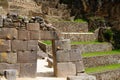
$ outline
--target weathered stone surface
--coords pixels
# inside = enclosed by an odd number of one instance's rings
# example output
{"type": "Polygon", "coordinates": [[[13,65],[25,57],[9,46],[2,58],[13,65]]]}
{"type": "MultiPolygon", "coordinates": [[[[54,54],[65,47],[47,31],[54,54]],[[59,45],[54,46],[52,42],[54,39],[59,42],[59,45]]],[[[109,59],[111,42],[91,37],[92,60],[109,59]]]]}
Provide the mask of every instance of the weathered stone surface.
{"type": "Polygon", "coordinates": [[[75,64],[74,64],[70,62],[68,63],[57,63],[57,74],[55,74],[59,77],[64,77],[71,76],[75,76],[76,74],[76,69],[75,64]]]}
{"type": "Polygon", "coordinates": [[[6,40],[0,39],[0,51],[2,52],[7,51],[11,51],[11,41],[10,40],[6,40]]]}
{"type": "Polygon", "coordinates": [[[37,50],[38,48],[38,41],[36,40],[29,40],[28,43],[28,50],[31,51],[39,51],[37,50]]]}
{"type": "Polygon", "coordinates": [[[82,53],[89,52],[93,52],[106,51],[111,51],[112,49],[112,44],[110,43],[100,43],[96,44],[86,44],[72,45],[73,50],[74,49],[80,49],[82,53]]]}
{"type": "Polygon", "coordinates": [[[3,19],[0,15],[0,27],[3,27],[3,19]]]}
{"type": "Polygon", "coordinates": [[[27,41],[17,40],[13,40],[12,43],[12,51],[16,51],[23,50],[21,51],[27,50],[27,41]]]}
{"type": "Polygon", "coordinates": [[[56,40],[55,43],[56,50],[71,50],[71,46],[70,39],[63,39],[61,40],[56,40]]]}
{"type": "Polygon", "coordinates": [[[0,63],[0,70],[12,69],[16,69],[17,70],[17,74],[19,74],[20,70],[20,64],[19,63],[15,64],[10,64],[4,63],[0,63]]]}
{"type": "Polygon", "coordinates": [[[18,33],[18,39],[23,40],[29,40],[30,38],[30,32],[26,30],[19,30],[18,33]]]}
{"type": "Polygon", "coordinates": [[[40,30],[40,26],[39,23],[27,23],[27,30],[40,30]]]}
{"type": "Polygon", "coordinates": [[[68,38],[72,41],[80,41],[84,42],[87,41],[85,42],[89,41],[93,41],[97,40],[97,35],[96,37],[94,33],[85,33],[71,32],[63,32],[62,34],[65,39],[69,39],[68,38]]]}
{"type": "Polygon", "coordinates": [[[53,26],[54,26],[59,30],[63,32],[88,32],[88,23],[83,23],[71,22],[67,21],[69,22],[63,21],[56,22],[58,21],[54,22],[52,22],[53,26]]]}
{"type": "Polygon", "coordinates": [[[73,61],[77,61],[82,60],[81,51],[78,49],[71,49],[69,52],[70,56],[70,60],[73,61]]]}
{"type": "Polygon", "coordinates": [[[21,67],[19,68],[21,68],[20,73],[20,77],[35,77],[36,75],[36,65],[38,64],[34,63],[21,63],[21,67]]]}
{"type": "Polygon", "coordinates": [[[89,57],[83,58],[84,66],[86,67],[90,67],[103,66],[111,64],[115,64],[119,63],[120,58],[120,54],[116,54],[112,55],[108,55],[100,56],[89,57]]]}
{"type": "Polygon", "coordinates": [[[77,61],[76,63],[75,61],[76,69],[77,73],[82,72],[84,72],[85,71],[83,61],[77,61]]]}
{"type": "Polygon", "coordinates": [[[68,50],[59,50],[56,52],[56,56],[57,62],[66,62],[70,61],[70,55],[68,50]]]}
{"type": "Polygon", "coordinates": [[[85,73],[81,73],[77,76],[71,76],[67,77],[67,80],[96,80],[96,77],[95,76],[89,75],[85,73]]]}
{"type": "Polygon", "coordinates": [[[41,39],[42,40],[58,40],[59,38],[58,37],[59,35],[54,31],[40,31],[41,39]]]}
{"type": "Polygon", "coordinates": [[[17,53],[14,53],[10,52],[12,53],[1,52],[0,55],[0,62],[8,63],[12,64],[17,63],[17,53]]]}
{"type": "Polygon", "coordinates": [[[17,74],[15,69],[9,69],[5,70],[5,76],[7,80],[16,80],[16,74],[17,74]]]}
{"type": "Polygon", "coordinates": [[[18,63],[35,63],[37,60],[37,52],[35,51],[27,51],[21,52],[23,51],[18,51],[18,63]]]}
{"type": "Polygon", "coordinates": [[[0,38],[3,39],[17,39],[18,37],[18,33],[16,28],[1,28],[0,31],[0,38]]]}
{"type": "Polygon", "coordinates": [[[119,80],[120,78],[120,69],[116,69],[118,70],[113,70],[99,73],[91,74],[95,76],[96,76],[97,80],[119,80]]]}
{"type": "Polygon", "coordinates": [[[30,31],[30,39],[33,40],[40,40],[40,31],[30,31]]]}

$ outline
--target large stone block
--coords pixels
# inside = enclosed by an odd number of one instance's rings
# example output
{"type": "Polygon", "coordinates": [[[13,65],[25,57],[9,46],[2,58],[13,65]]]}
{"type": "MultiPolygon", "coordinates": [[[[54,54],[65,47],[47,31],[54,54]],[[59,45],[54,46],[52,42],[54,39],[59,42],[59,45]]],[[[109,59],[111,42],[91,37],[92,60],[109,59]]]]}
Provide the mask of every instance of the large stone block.
{"type": "Polygon", "coordinates": [[[58,40],[59,39],[59,35],[54,31],[40,31],[41,39],[42,40],[58,40]]]}
{"type": "Polygon", "coordinates": [[[27,30],[40,30],[40,26],[39,23],[27,23],[27,30]]]}
{"type": "Polygon", "coordinates": [[[18,63],[33,63],[37,62],[37,51],[23,51],[25,52],[21,51],[18,51],[18,63]]]}
{"type": "Polygon", "coordinates": [[[67,77],[67,80],[96,80],[96,77],[94,76],[83,73],[81,75],[77,76],[71,76],[67,77]]]}
{"type": "Polygon", "coordinates": [[[30,39],[33,40],[39,40],[40,38],[40,31],[30,31],[30,39]]]}
{"type": "Polygon", "coordinates": [[[75,61],[76,69],[77,73],[83,73],[85,70],[84,66],[83,61],[77,61],[76,63],[75,61]]]}
{"type": "Polygon", "coordinates": [[[27,50],[27,41],[17,40],[13,40],[12,43],[12,51],[22,51],[27,50]]]}
{"type": "Polygon", "coordinates": [[[59,50],[56,52],[56,56],[57,62],[66,62],[70,61],[70,55],[68,50],[59,50]]]}
{"type": "Polygon", "coordinates": [[[30,38],[30,32],[26,30],[19,30],[18,33],[18,39],[23,40],[29,40],[30,38]]]}
{"type": "Polygon", "coordinates": [[[35,77],[36,75],[36,67],[37,69],[36,65],[38,64],[34,63],[21,63],[21,65],[20,70],[21,68],[20,73],[20,77],[35,77]]]}
{"type": "Polygon", "coordinates": [[[71,44],[70,39],[63,39],[61,40],[57,40],[55,41],[55,45],[56,49],[65,50],[71,50],[71,44]]]}
{"type": "Polygon", "coordinates": [[[6,40],[0,39],[0,51],[2,52],[7,51],[11,51],[11,41],[10,40],[6,40]]]}
{"type": "Polygon", "coordinates": [[[17,72],[15,69],[9,69],[5,70],[5,76],[7,80],[16,80],[16,76],[17,72]]]}
{"type": "Polygon", "coordinates": [[[0,55],[0,62],[8,63],[12,64],[17,63],[17,53],[14,53],[10,52],[12,53],[1,52],[0,55]]]}
{"type": "Polygon", "coordinates": [[[75,64],[74,64],[70,62],[68,63],[57,63],[57,72],[56,76],[61,77],[74,76],[76,75],[76,69],[75,64]]]}
{"type": "Polygon", "coordinates": [[[29,40],[28,43],[28,50],[31,51],[36,51],[34,50],[39,51],[37,50],[38,48],[38,40],[29,40]]]}
{"type": "Polygon", "coordinates": [[[16,28],[1,28],[0,31],[0,38],[3,39],[17,39],[18,37],[18,32],[16,28]]]}
{"type": "Polygon", "coordinates": [[[20,64],[19,63],[15,64],[2,63],[0,63],[0,70],[12,69],[16,69],[17,70],[17,74],[19,74],[20,70],[20,64]]]}
{"type": "Polygon", "coordinates": [[[73,61],[77,61],[82,60],[81,51],[78,49],[72,49],[68,52],[70,52],[70,60],[73,61]]]}

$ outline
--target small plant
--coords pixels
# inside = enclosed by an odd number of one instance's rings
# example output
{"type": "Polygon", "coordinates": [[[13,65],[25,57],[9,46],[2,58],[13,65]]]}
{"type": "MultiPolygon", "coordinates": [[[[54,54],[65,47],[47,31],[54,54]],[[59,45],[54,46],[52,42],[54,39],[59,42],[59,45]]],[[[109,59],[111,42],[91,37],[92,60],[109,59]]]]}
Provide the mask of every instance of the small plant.
{"type": "Polygon", "coordinates": [[[82,22],[87,23],[87,21],[83,19],[76,19],[73,21],[77,22],[84,23],[82,22]]]}
{"type": "Polygon", "coordinates": [[[106,29],[103,33],[105,40],[105,41],[110,42],[112,42],[113,38],[113,31],[110,29],[106,29]]]}

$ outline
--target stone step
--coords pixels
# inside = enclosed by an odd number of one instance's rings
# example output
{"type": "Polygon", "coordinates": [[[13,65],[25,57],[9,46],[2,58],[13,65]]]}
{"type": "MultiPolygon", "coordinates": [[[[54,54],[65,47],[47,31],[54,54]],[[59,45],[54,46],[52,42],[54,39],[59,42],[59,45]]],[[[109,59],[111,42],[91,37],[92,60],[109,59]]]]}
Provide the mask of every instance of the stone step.
{"type": "Polygon", "coordinates": [[[92,67],[103,66],[112,64],[116,64],[120,63],[120,52],[115,54],[114,53],[112,54],[106,54],[99,56],[85,57],[83,59],[84,67],[88,68],[86,67],[92,67]]]}
{"type": "Polygon", "coordinates": [[[86,33],[72,32],[62,32],[63,37],[66,39],[70,39],[72,41],[80,41],[84,42],[89,41],[95,41],[97,39],[94,33],[86,33]]]}
{"type": "Polygon", "coordinates": [[[106,51],[111,51],[112,49],[112,44],[110,43],[105,42],[103,43],[94,43],[84,44],[72,45],[73,50],[75,48],[76,48],[80,49],[82,53],[91,52],[97,52],[101,51],[99,52],[106,51]]]}

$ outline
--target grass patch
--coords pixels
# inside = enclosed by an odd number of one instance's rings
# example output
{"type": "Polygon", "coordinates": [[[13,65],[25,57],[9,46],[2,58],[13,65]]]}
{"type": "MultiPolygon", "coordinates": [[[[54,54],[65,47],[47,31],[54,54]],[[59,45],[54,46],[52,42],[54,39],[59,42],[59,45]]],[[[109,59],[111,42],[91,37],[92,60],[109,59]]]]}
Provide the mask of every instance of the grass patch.
{"type": "Polygon", "coordinates": [[[41,41],[47,45],[52,45],[52,42],[49,40],[48,40],[41,41]]]}
{"type": "MultiPolygon", "coordinates": [[[[95,41],[85,42],[75,41],[70,43],[72,44],[70,45],[74,45],[85,44],[96,44],[107,43],[105,42],[101,42],[95,41]]],[[[41,41],[47,45],[51,45],[53,43],[49,40],[44,40],[46,41],[41,41]]]]}
{"type": "Polygon", "coordinates": [[[107,43],[105,42],[101,42],[95,41],[83,42],[79,42],[75,41],[70,43],[73,45],[77,45],[82,44],[96,44],[107,43]]]}
{"type": "Polygon", "coordinates": [[[96,67],[88,68],[85,69],[85,72],[89,74],[92,73],[104,72],[107,71],[120,69],[120,64],[110,64],[112,65],[100,66],[96,67]]]}
{"type": "Polygon", "coordinates": [[[81,55],[84,57],[90,57],[97,56],[110,55],[116,54],[120,54],[120,50],[111,50],[113,51],[108,51],[100,52],[96,52],[84,53],[81,55]]]}

